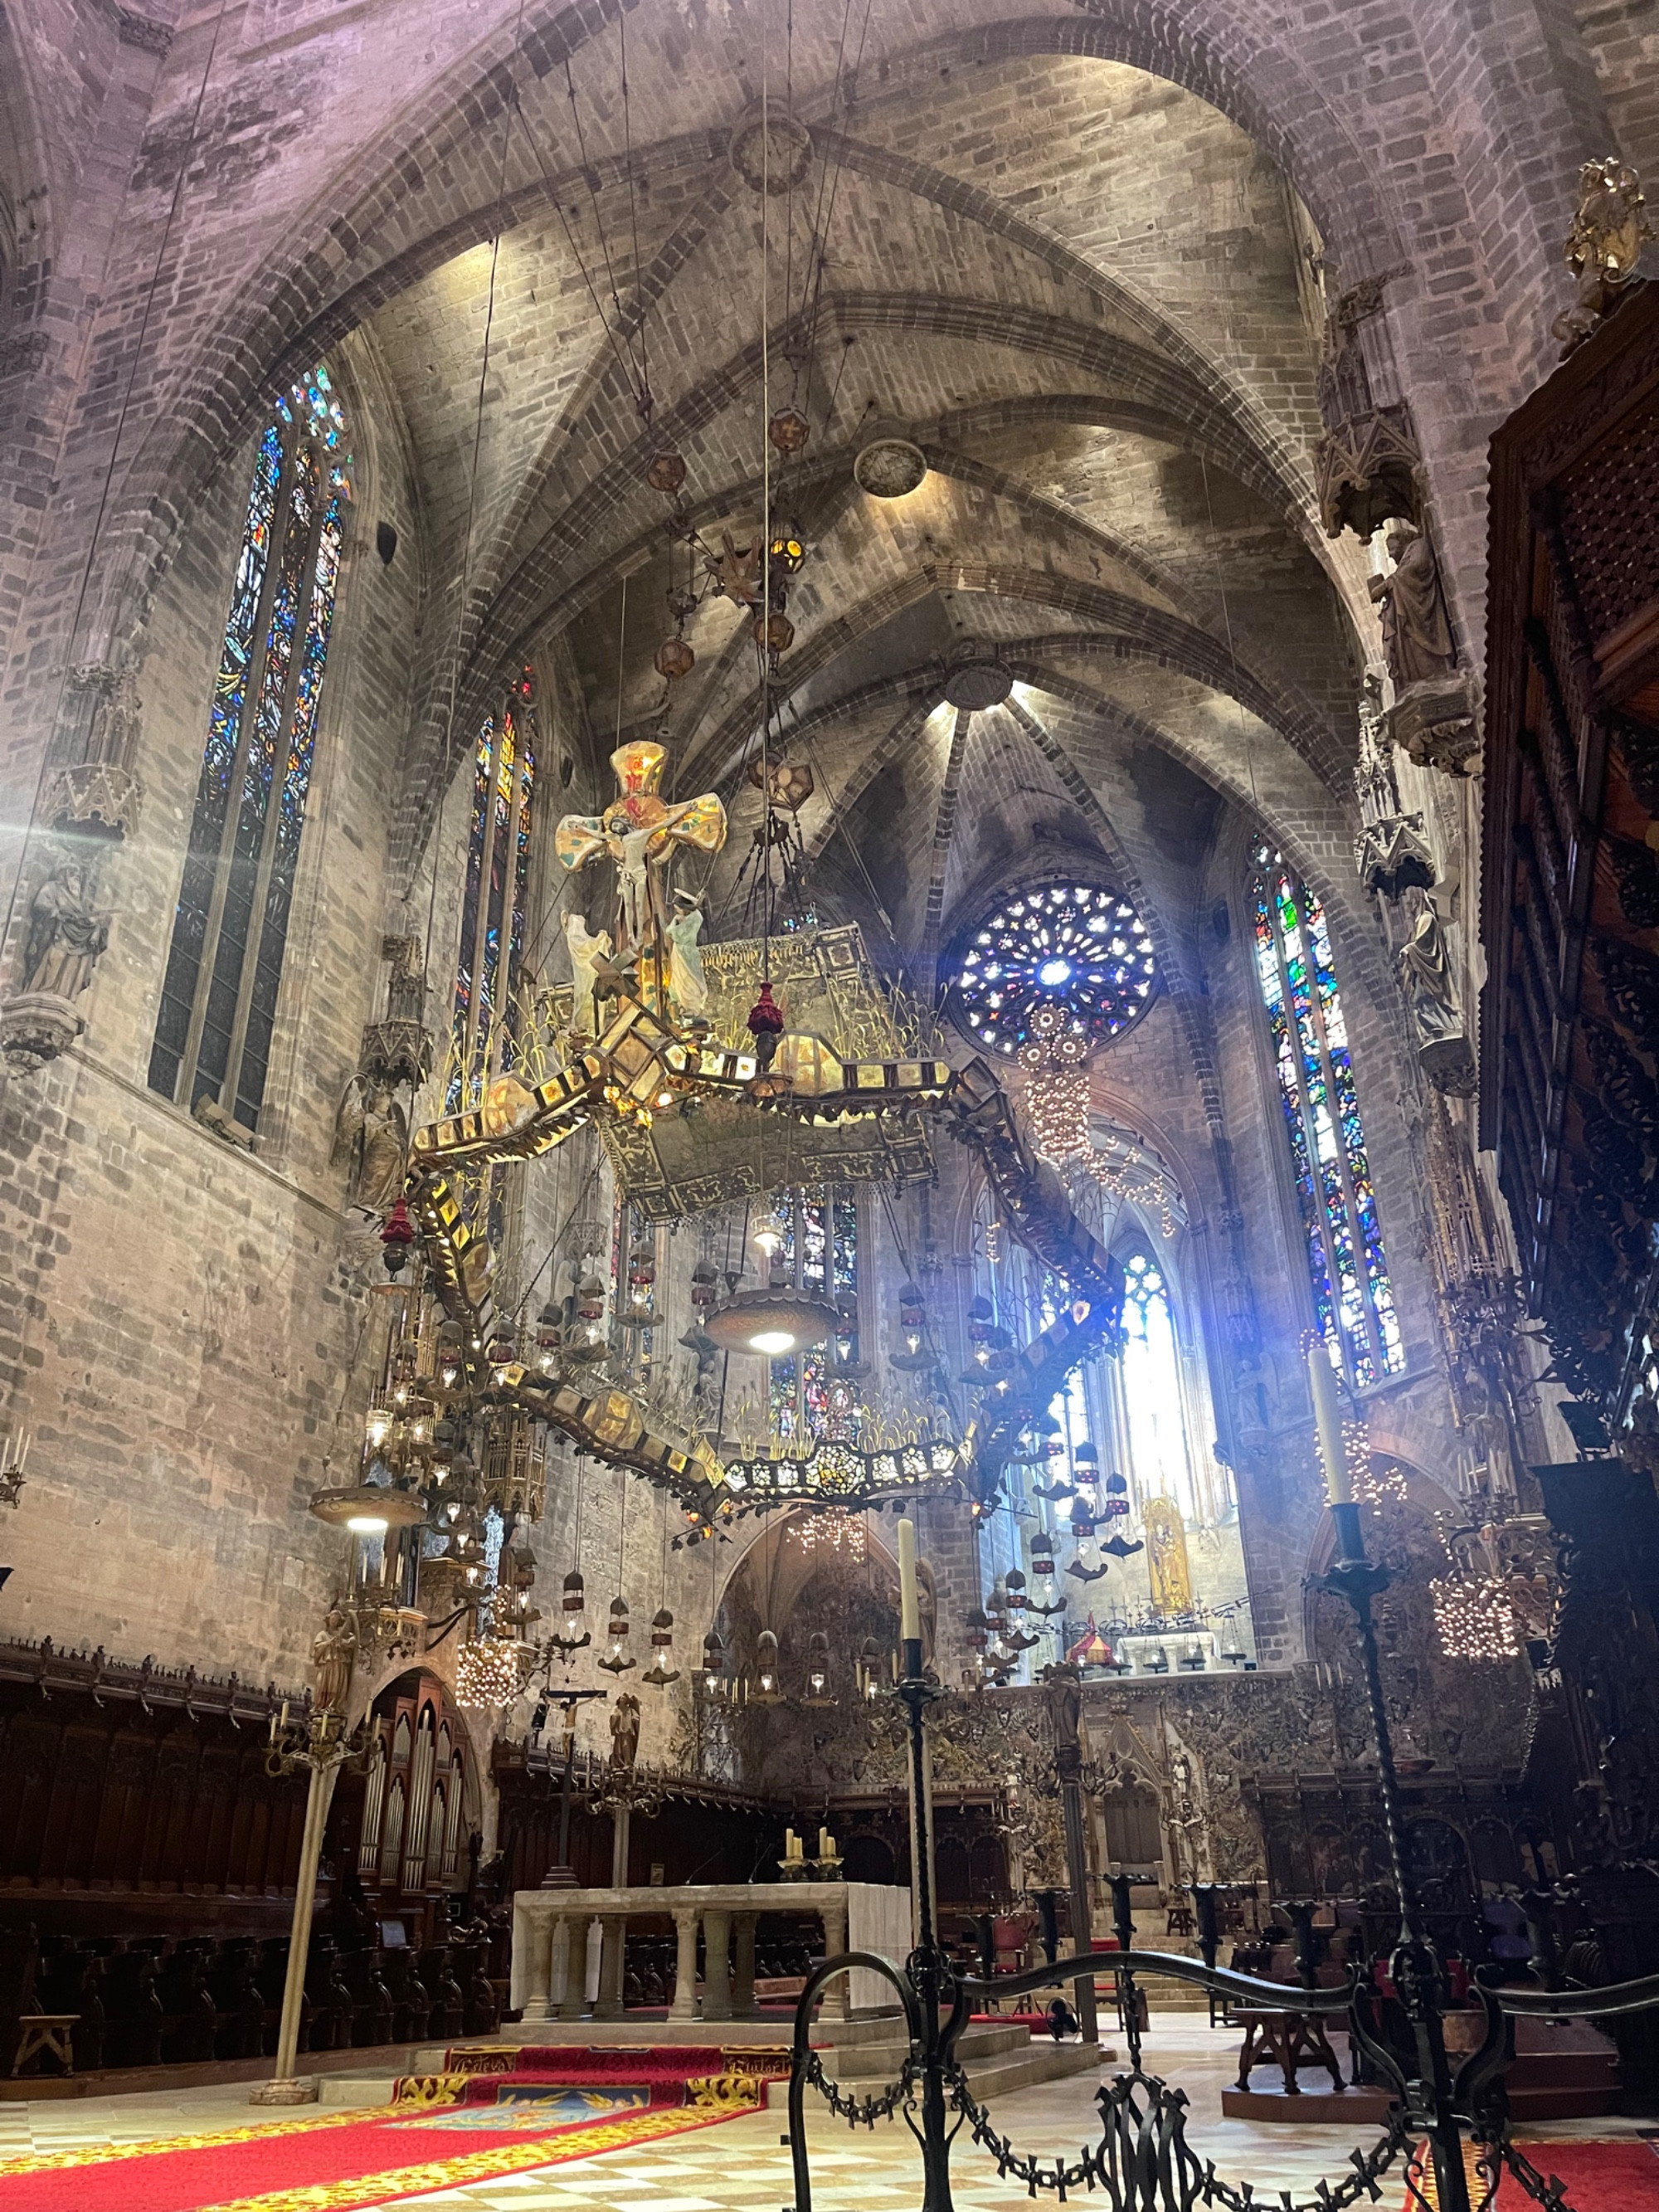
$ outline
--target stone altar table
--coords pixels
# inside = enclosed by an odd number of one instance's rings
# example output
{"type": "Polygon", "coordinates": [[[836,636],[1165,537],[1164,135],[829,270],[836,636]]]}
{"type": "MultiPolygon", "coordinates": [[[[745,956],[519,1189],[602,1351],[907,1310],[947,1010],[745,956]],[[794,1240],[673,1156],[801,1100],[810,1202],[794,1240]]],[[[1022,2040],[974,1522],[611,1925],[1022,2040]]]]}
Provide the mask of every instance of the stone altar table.
{"type": "MultiPolygon", "coordinates": [[[[677,1931],[677,1973],[670,2021],[690,2021],[699,2018],[696,1992],[698,1924],[702,1926],[706,1963],[701,2018],[709,2022],[754,2017],[755,1927],[762,1913],[817,1914],[822,1924],[824,1957],[858,1948],[874,1951],[901,1965],[910,1947],[910,1899],[906,1887],[848,1882],[776,1882],[744,1884],[520,1890],[514,1897],[511,2000],[526,2022],[583,2018],[587,1930],[596,1918],[602,1930],[599,1990],[591,2017],[598,2021],[623,2017],[623,1937],[629,1919],[672,1915],[677,1931]]],[[[896,2002],[892,1990],[878,1975],[862,1972],[831,1984],[822,2003],[824,2019],[845,2020],[851,2008],[871,2010],[896,2002]]]]}

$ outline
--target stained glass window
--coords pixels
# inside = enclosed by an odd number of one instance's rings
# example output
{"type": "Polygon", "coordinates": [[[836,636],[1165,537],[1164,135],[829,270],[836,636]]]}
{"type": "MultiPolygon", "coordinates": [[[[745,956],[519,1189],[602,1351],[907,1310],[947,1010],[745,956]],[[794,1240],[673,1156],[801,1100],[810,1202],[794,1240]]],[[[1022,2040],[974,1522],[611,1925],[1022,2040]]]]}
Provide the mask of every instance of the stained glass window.
{"type": "Polygon", "coordinates": [[[969,1027],[981,1042],[1003,1054],[1014,1055],[1033,1038],[1033,1018],[1048,1010],[1059,1012],[1070,1032],[1092,1045],[1117,1034],[1146,1008],[1156,985],[1156,967],[1150,937],[1134,909],[1113,891],[1094,885],[1051,885],[1009,898],[975,931],[954,981],[958,1002],[969,1027]]]}
{"type": "Polygon", "coordinates": [[[343,411],[322,365],[279,399],[259,442],[214,694],[149,1073],[149,1087],[192,1109],[205,1097],[222,1105],[245,1127],[257,1129],[266,1085],[281,975],[313,758],[319,706],[335,604],[351,467],[343,411]]]}
{"type": "Polygon", "coordinates": [[[778,1254],[787,1281],[815,1297],[825,1298],[837,1308],[842,1325],[827,1344],[769,1362],[769,1420],[781,1442],[795,1445],[830,1436],[856,1437],[860,1412],[846,1370],[858,1363],[858,1216],[855,1199],[844,1189],[813,1192],[793,1190],[781,1194],[774,1203],[774,1222],[781,1241],[778,1254]]]}
{"type": "Polygon", "coordinates": [[[535,775],[534,681],[526,668],[498,714],[486,720],[475,747],[470,839],[454,994],[446,1104],[449,1111],[475,1103],[488,1079],[514,1066],[522,1023],[519,996],[524,954],[535,775]]]}
{"type": "Polygon", "coordinates": [[[1404,1356],[1378,1218],[1327,923],[1322,906],[1279,854],[1264,844],[1256,848],[1251,892],[1258,976],[1267,1007],[1307,1255],[1316,1326],[1333,1356],[1358,1387],[1402,1369],[1404,1356]]]}

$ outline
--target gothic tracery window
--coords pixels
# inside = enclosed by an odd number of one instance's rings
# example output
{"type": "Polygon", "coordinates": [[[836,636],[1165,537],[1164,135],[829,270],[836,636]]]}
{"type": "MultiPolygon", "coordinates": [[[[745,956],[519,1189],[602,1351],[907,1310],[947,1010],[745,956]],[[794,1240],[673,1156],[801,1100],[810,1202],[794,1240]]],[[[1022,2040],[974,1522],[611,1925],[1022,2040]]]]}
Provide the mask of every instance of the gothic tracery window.
{"type": "Polygon", "coordinates": [[[487,720],[477,738],[468,858],[454,994],[446,1106],[453,1111],[476,1100],[489,1077],[514,1065],[520,1017],[516,996],[525,951],[535,773],[534,685],[532,672],[526,669],[498,715],[487,720]]]}
{"type": "Polygon", "coordinates": [[[343,413],[325,368],[320,365],[279,399],[260,440],[222,651],[149,1067],[149,1087],[186,1108],[213,1098],[248,1129],[257,1128],[268,1077],[276,1004],[314,754],[319,705],[335,605],[351,464],[343,413]]]}
{"type": "Polygon", "coordinates": [[[848,1385],[836,1382],[835,1368],[858,1361],[859,1223],[856,1198],[845,1187],[823,1191],[788,1190],[774,1201],[774,1220],[785,1278],[805,1291],[836,1305],[843,1322],[832,1343],[768,1361],[770,1426],[784,1443],[857,1433],[858,1411],[848,1385]]]}
{"type": "Polygon", "coordinates": [[[1319,902],[1276,851],[1263,843],[1255,850],[1251,895],[1258,977],[1267,1012],[1319,1334],[1337,1350],[1352,1383],[1364,1387],[1403,1368],[1404,1355],[1377,1214],[1326,918],[1319,902]]]}
{"type": "Polygon", "coordinates": [[[1060,1029],[1090,1048],[1121,1031],[1151,1003],[1157,967],[1148,932],[1133,908],[1115,892],[1097,885],[1055,884],[1008,897],[974,932],[955,980],[963,1018],[979,1042],[1001,1054],[1012,1055],[1060,1029]]]}

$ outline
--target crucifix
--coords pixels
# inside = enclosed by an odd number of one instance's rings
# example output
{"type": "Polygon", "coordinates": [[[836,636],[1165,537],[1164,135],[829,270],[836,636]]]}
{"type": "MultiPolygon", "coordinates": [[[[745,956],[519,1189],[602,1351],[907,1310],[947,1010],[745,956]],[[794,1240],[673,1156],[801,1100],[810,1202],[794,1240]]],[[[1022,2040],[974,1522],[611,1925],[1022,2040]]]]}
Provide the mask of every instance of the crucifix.
{"type": "Polygon", "coordinates": [[[609,1693],[602,1688],[566,1688],[549,1693],[562,1705],[565,1758],[560,1799],[560,1814],[556,1863],[544,1874],[542,1888],[567,1888],[579,1886],[569,1862],[569,1835],[573,1795],[576,1709],[582,1702],[595,1698],[605,1698],[609,1693]]]}
{"type": "Polygon", "coordinates": [[[617,959],[655,957],[660,964],[669,922],[662,878],[677,850],[688,848],[710,855],[722,848],[726,835],[726,811],[713,793],[682,802],[665,802],[659,792],[666,750],[656,742],[640,740],[621,746],[610,756],[621,790],[600,817],[565,816],[557,825],[554,849],[562,866],[574,872],[600,854],[615,860],[618,872],[617,959]]]}

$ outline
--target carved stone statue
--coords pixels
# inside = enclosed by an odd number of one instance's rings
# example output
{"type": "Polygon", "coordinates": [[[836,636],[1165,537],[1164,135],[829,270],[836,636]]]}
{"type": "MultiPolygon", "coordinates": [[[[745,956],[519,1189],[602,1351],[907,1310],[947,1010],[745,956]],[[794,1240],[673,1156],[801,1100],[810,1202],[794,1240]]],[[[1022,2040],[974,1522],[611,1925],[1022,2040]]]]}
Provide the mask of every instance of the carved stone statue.
{"type": "Polygon", "coordinates": [[[95,915],[88,902],[88,869],[80,855],[72,851],[64,854],[36,891],[31,908],[29,937],[25,956],[23,990],[48,993],[71,1001],[87,988],[100,954],[108,946],[108,918],[95,915]]]}
{"type": "Polygon", "coordinates": [[[343,1711],[357,1650],[355,1626],[337,1606],[331,1607],[313,1643],[312,1662],[317,1675],[316,1706],[320,1711],[343,1711]]]}
{"type": "Polygon", "coordinates": [[[563,927],[573,971],[572,1028],[590,1038],[599,1034],[599,963],[608,962],[613,948],[609,931],[589,932],[581,915],[574,912],[565,915],[563,927]]]}
{"type": "Polygon", "coordinates": [[[1387,532],[1385,544],[1395,566],[1389,574],[1370,580],[1370,597],[1380,606],[1384,653],[1390,677],[1398,692],[1413,684],[1445,678],[1457,664],[1435,551],[1427,536],[1396,518],[1387,532]]]}
{"type": "Polygon", "coordinates": [[[636,1763],[640,1730],[640,1701],[627,1691],[618,1694],[611,1714],[611,1751],[610,1759],[611,1768],[620,1772],[631,1772],[636,1763]]]}
{"type": "Polygon", "coordinates": [[[349,1163],[348,1201],[377,1215],[390,1212],[403,1190],[407,1170],[408,1124],[404,1109],[391,1090],[360,1074],[348,1085],[337,1113],[331,1164],[349,1163]]]}
{"type": "Polygon", "coordinates": [[[1474,1073],[1472,1054],[1457,1005],[1443,923],[1434,906],[1421,895],[1413,928],[1395,957],[1414,1025],[1419,1057],[1426,1076],[1442,1090],[1459,1091],[1474,1073]]]}
{"type": "Polygon", "coordinates": [[[1194,1598],[1184,1519],[1175,1500],[1164,1497],[1148,1500],[1143,1510],[1152,1612],[1167,1621],[1191,1613],[1194,1598]]]}
{"type": "Polygon", "coordinates": [[[709,998],[698,939],[706,918],[700,908],[691,902],[690,893],[676,890],[675,898],[685,903],[669,925],[666,933],[670,950],[668,988],[683,1020],[695,1020],[705,1015],[709,998]]]}

